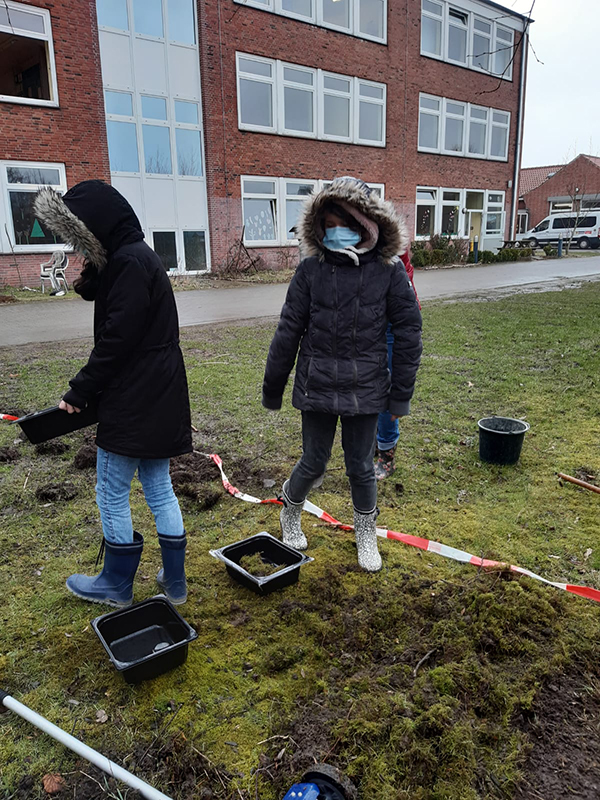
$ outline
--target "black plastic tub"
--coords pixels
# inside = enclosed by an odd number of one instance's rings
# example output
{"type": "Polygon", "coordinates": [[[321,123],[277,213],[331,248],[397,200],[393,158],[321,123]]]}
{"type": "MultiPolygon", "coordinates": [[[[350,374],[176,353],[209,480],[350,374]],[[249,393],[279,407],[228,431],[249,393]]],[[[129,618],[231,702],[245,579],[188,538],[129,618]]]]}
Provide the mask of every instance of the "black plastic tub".
{"type": "Polygon", "coordinates": [[[485,462],[503,465],[515,464],[519,459],[525,434],[530,428],[528,423],[517,419],[501,417],[491,417],[478,420],[479,434],[479,451],[480,459],[485,462]]]}
{"type": "Polygon", "coordinates": [[[98,423],[98,414],[97,401],[89,403],[81,412],[71,414],[55,406],[21,417],[13,423],[19,425],[31,443],[38,444],[49,440],[98,423]]]}
{"type": "Polygon", "coordinates": [[[255,535],[217,550],[211,550],[210,554],[225,563],[229,575],[240,584],[260,595],[265,595],[293,584],[298,581],[301,566],[314,560],[314,559],[280,541],[266,532],[262,532],[255,535]],[[260,577],[253,575],[242,567],[239,562],[243,556],[259,554],[264,562],[281,568],[270,575],[260,577]]]}
{"type": "Polygon", "coordinates": [[[98,617],[92,621],[92,625],[114,666],[123,676],[128,683],[135,684],[158,676],[184,663],[187,658],[189,643],[197,638],[197,633],[181,616],[164,595],[158,595],[149,599],[120,610],[98,617]]]}

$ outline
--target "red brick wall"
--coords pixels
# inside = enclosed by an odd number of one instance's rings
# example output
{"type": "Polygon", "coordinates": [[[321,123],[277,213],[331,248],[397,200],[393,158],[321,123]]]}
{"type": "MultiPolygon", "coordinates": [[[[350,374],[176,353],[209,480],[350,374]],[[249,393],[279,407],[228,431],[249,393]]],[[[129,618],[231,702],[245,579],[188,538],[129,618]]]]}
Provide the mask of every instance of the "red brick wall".
{"type": "Polygon", "coordinates": [[[526,194],[523,199],[525,208],[529,211],[529,228],[533,227],[549,214],[549,198],[564,197],[572,198],[576,195],[597,195],[598,205],[600,207],[600,167],[584,155],[580,155],[535,189],[526,194]],[[579,190],[576,194],[575,189],[579,190]]]}
{"type": "MultiPolygon", "coordinates": [[[[99,178],[110,181],[95,4],[94,0],[28,0],[28,4],[50,10],[58,88],[59,108],[52,108],[0,102],[0,160],[60,162],[66,165],[67,186],[71,186],[84,179],[99,178]]],[[[43,254],[16,254],[23,282],[32,286],[39,286],[39,264],[48,258],[43,254]]],[[[15,258],[10,254],[0,254],[0,284],[18,284],[17,270],[14,265],[15,258]]]]}
{"type": "MultiPolygon", "coordinates": [[[[228,1],[198,0],[209,211],[213,270],[219,268],[232,242],[242,234],[240,174],[325,180],[342,174],[355,174],[370,182],[386,184],[386,196],[406,215],[410,230],[414,231],[415,189],[420,184],[453,188],[485,188],[506,191],[508,226],[511,194],[507,184],[514,174],[514,148],[517,120],[520,53],[515,59],[511,83],[420,55],[420,0],[389,0],[388,5],[388,46],[382,45],[228,1]],[[235,56],[236,50],[387,83],[387,147],[380,148],[240,131],[237,118],[235,56]],[[418,99],[420,91],[511,111],[511,126],[508,163],[417,153],[418,99]]],[[[271,248],[266,255],[270,262],[277,263],[278,257],[271,248]]]]}

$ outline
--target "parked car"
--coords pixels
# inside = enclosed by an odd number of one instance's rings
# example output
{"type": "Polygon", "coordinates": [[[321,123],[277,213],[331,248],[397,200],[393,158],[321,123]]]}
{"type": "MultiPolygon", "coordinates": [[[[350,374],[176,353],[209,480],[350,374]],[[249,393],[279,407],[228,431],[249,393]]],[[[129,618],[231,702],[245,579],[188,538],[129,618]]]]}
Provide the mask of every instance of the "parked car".
{"type": "Polygon", "coordinates": [[[577,244],[580,249],[596,248],[600,247],[600,210],[584,210],[578,215],[573,212],[549,215],[533,228],[517,236],[517,240],[527,242],[530,246],[535,248],[539,245],[557,244],[561,237],[565,243],[570,240],[573,232],[572,244],[577,244]]]}

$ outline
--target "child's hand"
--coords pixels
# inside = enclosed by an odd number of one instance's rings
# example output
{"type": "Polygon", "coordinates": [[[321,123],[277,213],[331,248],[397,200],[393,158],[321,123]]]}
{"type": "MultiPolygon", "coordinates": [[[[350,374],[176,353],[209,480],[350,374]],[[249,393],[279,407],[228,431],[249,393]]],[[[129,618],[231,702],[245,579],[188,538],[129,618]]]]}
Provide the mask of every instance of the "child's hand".
{"type": "Polygon", "coordinates": [[[81,409],[71,405],[67,403],[62,399],[59,404],[59,409],[66,411],[70,414],[76,413],[80,413],[81,409]]]}

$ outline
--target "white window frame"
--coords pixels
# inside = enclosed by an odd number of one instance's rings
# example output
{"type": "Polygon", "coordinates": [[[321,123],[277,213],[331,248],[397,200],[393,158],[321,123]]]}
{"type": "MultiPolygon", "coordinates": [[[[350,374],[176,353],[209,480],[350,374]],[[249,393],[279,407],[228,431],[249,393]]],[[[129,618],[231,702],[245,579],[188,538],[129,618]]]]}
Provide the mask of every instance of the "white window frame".
{"type": "Polygon", "coordinates": [[[515,33],[523,30],[523,22],[516,18],[512,19],[507,15],[502,16],[500,22],[496,21],[497,13],[493,9],[481,8],[476,11],[464,7],[461,1],[455,2],[451,0],[431,0],[442,7],[442,15],[439,16],[423,8],[421,2],[421,26],[423,17],[427,17],[442,22],[441,53],[434,53],[423,49],[421,36],[420,51],[422,56],[444,61],[451,64],[497,77],[503,80],[512,81],[515,43],[515,33]],[[449,30],[451,26],[463,28],[455,22],[451,22],[450,8],[467,15],[467,22],[466,57],[465,62],[454,60],[449,57],[449,30]],[[485,69],[475,63],[474,55],[474,35],[486,36],[474,28],[474,19],[491,24],[491,34],[489,64],[489,68],[485,69]],[[501,49],[506,49],[508,43],[498,37],[498,30],[512,33],[512,44],[508,45],[513,51],[508,68],[503,75],[496,71],[496,52],[501,49]]]}
{"type": "Polygon", "coordinates": [[[421,54],[438,59],[442,59],[445,51],[445,8],[444,3],[439,0],[430,0],[434,5],[440,5],[441,13],[437,14],[423,7],[423,3],[421,3],[421,31],[420,50],[421,54]],[[423,16],[436,21],[441,26],[440,43],[440,52],[438,53],[431,51],[423,50],[422,29],[422,20],[423,16]]]}
{"type": "Polygon", "coordinates": [[[419,96],[419,109],[418,132],[417,142],[419,151],[436,153],[440,152],[440,147],[442,134],[443,104],[443,98],[421,93],[419,96]],[[421,123],[421,114],[428,116],[434,116],[437,120],[437,146],[432,148],[424,146],[420,144],[421,123]],[[438,110],[421,107],[421,99],[435,101],[438,105],[438,110]]]}
{"type": "Polygon", "coordinates": [[[382,44],[387,44],[387,30],[388,0],[383,0],[383,37],[377,37],[360,31],[360,5],[363,0],[349,0],[349,24],[347,28],[326,22],[323,18],[323,0],[312,0],[312,16],[309,17],[291,12],[283,9],[282,0],[268,0],[264,2],[257,0],[234,0],[236,3],[283,16],[299,21],[317,25],[344,34],[382,44]]]}
{"type": "Polygon", "coordinates": [[[470,45],[472,37],[470,35],[470,16],[467,11],[453,4],[446,5],[446,23],[444,27],[446,35],[446,62],[464,67],[469,66],[470,56],[472,49],[470,45]],[[465,45],[464,60],[452,59],[449,54],[450,40],[450,28],[455,28],[465,33],[465,45]],[[459,23],[451,13],[453,11],[458,14],[463,15],[466,19],[465,24],[459,23]]]}
{"type": "Polygon", "coordinates": [[[525,210],[518,210],[517,215],[517,234],[525,234],[529,229],[529,211],[525,210]],[[523,225],[523,220],[525,221],[523,225]]]}
{"type": "Polygon", "coordinates": [[[44,244],[34,245],[30,244],[22,245],[17,244],[10,202],[10,190],[35,194],[44,184],[8,184],[7,168],[12,167],[34,169],[54,169],[59,172],[60,184],[52,184],[52,188],[63,195],[67,190],[65,163],[3,160],[0,164],[0,218],[6,219],[9,239],[6,243],[6,233],[4,229],[0,230],[0,241],[2,245],[0,252],[31,253],[41,253],[59,250],[69,250],[73,249],[67,244],[44,244]]]}
{"type": "MultiPolygon", "coordinates": [[[[436,233],[441,223],[440,216],[440,198],[443,191],[440,187],[424,186],[418,185],[415,191],[415,239],[424,241],[430,238],[436,233]],[[433,233],[427,234],[417,234],[417,207],[421,206],[434,207],[434,218],[433,233]],[[418,197],[419,191],[428,192],[434,192],[435,196],[433,200],[418,197]]],[[[462,194],[461,199],[462,202],[462,194]]]]}
{"type": "Polygon", "coordinates": [[[173,269],[165,270],[166,274],[170,276],[183,275],[202,275],[211,272],[209,237],[209,232],[207,228],[186,226],[177,229],[167,226],[153,227],[148,231],[150,235],[147,239],[149,246],[154,250],[154,233],[175,233],[177,267],[173,269]],[[186,270],[184,235],[186,231],[201,232],[205,233],[206,270],[186,270]]]}
{"type": "Polygon", "coordinates": [[[2,0],[2,8],[8,11],[9,17],[11,9],[43,18],[44,33],[35,32],[13,26],[0,24],[0,32],[46,42],[46,49],[49,83],[51,98],[48,100],[42,99],[18,97],[10,95],[0,95],[0,102],[4,102],[25,105],[52,107],[59,107],[59,101],[56,66],[54,52],[50,11],[46,9],[35,6],[19,3],[12,0],[2,0]]]}
{"type": "Polygon", "coordinates": [[[421,146],[417,137],[417,148],[419,152],[439,153],[444,155],[495,161],[508,162],[510,146],[511,112],[503,110],[467,103],[449,98],[444,98],[424,93],[420,93],[419,98],[419,134],[421,126],[421,115],[426,114],[437,117],[439,113],[432,109],[421,108],[421,99],[425,99],[439,101],[440,105],[438,131],[438,148],[432,148],[421,146]],[[469,153],[470,126],[472,121],[482,125],[483,120],[471,118],[471,110],[487,111],[485,154],[469,153]],[[463,137],[461,151],[447,150],[445,145],[446,118],[463,119],[463,137]],[[506,143],[506,151],[504,156],[496,156],[491,153],[493,127],[501,128],[507,130],[506,143]],[[464,106],[465,110],[464,116],[448,111],[448,104],[454,104],[464,106]],[[507,122],[494,122],[494,113],[502,114],[507,116],[507,122]]]}
{"type": "Polygon", "coordinates": [[[468,107],[467,128],[465,138],[465,155],[469,157],[485,159],[490,151],[491,121],[491,109],[469,103],[468,107]],[[471,124],[480,125],[484,125],[485,129],[484,142],[484,153],[472,153],[470,150],[471,124]],[[473,111],[485,113],[485,119],[478,118],[473,116],[473,111]]]}
{"type": "MultiPolygon", "coordinates": [[[[291,239],[287,237],[290,226],[287,220],[287,214],[286,199],[297,199],[299,195],[292,195],[287,193],[287,184],[308,185],[313,185],[313,193],[317,193],[331,184],[333,180],[262,176],[240,175],[241,201],[241,217],[242,227],[244,223],[244,199],[269,199],[274,201],[275,228],[276,238],[272,240],[257,240],[247,239],[244,231],[244,244],[248,247],[268,248],[290,246],[298,246],[299,242],[297,238],[291,239]],[[275,191],[271,193],[256,193],[244,191],[244,180],[275,184],[275,191]]],[[[385,199],[385,183],[367,183],[369,187],[379,192],[381,199],[385,199]]],[[[306,198],[310,195],[299,196],[306,198]]]]}
{"type": "Polygon", "coordinates": [[[492,190],[486,190],[484,201],[484,211],[482,223],[482,237],[486,237],[503,236],[506,225],[506,218],[505,203],[506,201],[505,192],[501,190],[496,191],[492,190]],[[500,227],[491,231],[487,231],[488,219],[489,215],[496,215],[500,213],[500,227]],[[499,195],[502,199],[499,201],[492,201],[491,196],[499,195]]]}
{"type": "Polygon", "coordinates": [[[353,101],[353,87],[352,78],[348,76],[336,73],[319,70],[318,101],[319,124],[318,129],[318,138],[324,140],[345,142],[352,143],[353,119],[355,112],[353,101]],[[346,137],[326,133],[324,128],[325,122],[325,96],[339,97],[348,100],[349,115],[348,136],[346,137]],[[348,81],[349,87],[347,92],[340,90],[325,88],[325,78],[348,81]]]}
{"type": "MultiPolygon", "coordinates": [[[[425,241],[429,239],[430,235],[417,234],[417,220],[416,207],[421,206],[434,206],[435,212],[433,235],[446,235],[441,233],[442,223],[443,207],[458,205],[461,213],[466,209],[466,203],[467,193],[476,192],[482,195],[482,209],[472,209],[482,214],[481,238],[488,237],[498,237],[504,235],[506,220],[506,192],[502,190],[489,190],[418,185],[415,191],[415,218],[414,231],[416,240],[425,241]],[[501,228],[487,233],[487,223],[488,215],[501,213],[501,228]],[[436,192],[435,204],[428,200],[418,199],[419,191],[432,191],[436,192]],[[459,194],[459,201],[444,200],[444,192],[453,192],[459,194]],[[502,196],[502,201],[492,202],[491,198],[496,195],[502,196]]],[[[453,234],[454,238],[467,239],[468,235],[464,234],[462,222],[459,218],[458,234],[453,234]]]]}
{"type": "Polygon", "coordinates": [[[386,84],[307,67],[303,65],[271,59],[240,52],[236,52],[236,72],[238,123],[238,129],[255,132],[344,142],[373,147],[386,147],[387,88],[386,84]],[[309,90],[306,84],[293,84],[283,80],[284,68],[289,68],[314,74],[313,97],[314,133],[289,130],[285,128],[284,85],[309,90]],[[350,81],[350,137],[344,137],[324,133],[324,94],[335,94],[335,90],[324,90],[324,75],[350,81]],[[241,78],[261,81],[272,85],[273,126],[264,126],[242,122],[240,82],[241,78]],[[382,141],[378,142],[360,138],[360,103],[382,106],[382,141]],[[270,65],[272,77],[253,75],[239,70],[240,58],[270,65]],[[372,86],[382,91],[382,98],[367,97],[360,94],[360,86],[372,86]]]}
{"type": "Polygon", "coordinates": [[[280,119],[281,133],[284,135],[305,138],[317,138],[318,132],[317,118],[318,116],[317,109],[318,79],[317,70],[297,65],[293,65],[279,61],[277,63],[277,77],[276,86],[278,94],[278,105],[281,110],[280,119]],[[285,128],[285,112],[286,108],[285,99],[285,89],[287,88],[303,91],[311,94],[312,106],[312,131],[304,131],[285,128]],[[286,69],[293,69],[311,76],[312,82],[310,85],[284,78],[286,69]]]}

